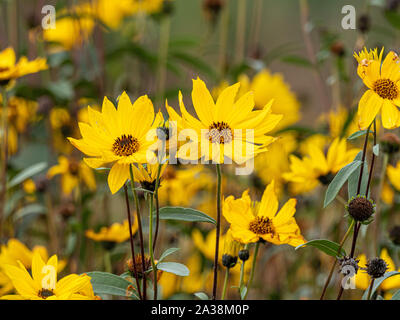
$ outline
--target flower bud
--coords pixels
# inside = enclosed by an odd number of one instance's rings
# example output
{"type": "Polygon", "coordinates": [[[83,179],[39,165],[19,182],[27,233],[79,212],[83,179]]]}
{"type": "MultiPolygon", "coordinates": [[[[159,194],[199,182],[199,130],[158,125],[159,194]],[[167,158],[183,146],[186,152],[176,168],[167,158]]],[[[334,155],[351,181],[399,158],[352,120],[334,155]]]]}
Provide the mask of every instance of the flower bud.
{"type": "Polygon", "coordinates": [[[243,249],[239,251],[238,255],[240,260],[245,261],[247,261],[249,258],[249,250],[247,249],[243,249]]]}
{"type": "Polygon", "coordinates": [[[382,277],[384,275],[388,268],[388,266],[384,260],[379,258],[374,258],[365,265],[367,266],[366,270],[369,276],[374,279],[382,277]]]}
{"type": "Polygon", "coordinates": [[[400,246],[400,225],[396,225],[398,226],[394,226],[390,231],[389,236],[393,244],[400,246]]]}
{"type": "Polygon", "coordinates": [[[359,29],[361,33],[365,33],[369,31],[371,25],[371,21],[370,17],[366,14],[362,14],[364,15],[361,15],[358,21],[358,29],[359,29]]]}

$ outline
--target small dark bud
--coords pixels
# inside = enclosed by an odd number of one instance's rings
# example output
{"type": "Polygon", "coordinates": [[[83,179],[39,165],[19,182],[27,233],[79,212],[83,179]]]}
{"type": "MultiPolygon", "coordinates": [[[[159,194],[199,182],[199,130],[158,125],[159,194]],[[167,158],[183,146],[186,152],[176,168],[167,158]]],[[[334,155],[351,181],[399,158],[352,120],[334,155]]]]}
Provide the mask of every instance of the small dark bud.
{"type": "Polygon", "coordinates": [[[333,43],[330,48],[330,51],[334,54],[339,57],[343,57],[345,53],[344,43],[338,41],[334,43],[333,43]]]}
{"type": "Polygon", "coordinates": [[[145,181],[141,181],[143,182],[140,182],[142,188],[149,191],[154,192],[155,190],[156,181],[151,182],[145,181]]]}
{"type": "Polygon", "coordinates": [[[46,191],[49,181],[45,175],[41,175],[43,176],[39,176],[35,181],[35,185],[37,192],[44,193],[46,191]]]}
{"type": "Polygon", "coordinates": [[[61,204],[58,210],[59,214],[66,220],[72,216],[74,215],[76,209],[74,204],[70,202],[66,203],[61,204]]]}
{"type": "Polygon", "coordinates": [[[396,226],[394,226],[390,231],[389,236],[393,244],[400,246],[400,226],[398,225],[396,226]]]}
{"type": "Polygon", "coordinates": [[[170,137],[170,135],[169,128],[163,127],[159,127],[156,129],[157,137],[162,141],[168,141],[170,137]]]}
{"type": "Polygon", "coordinates": [[[239,259],[243,261],[247,261],[249,258],[249,250],[245,249],[241,250],[238,253],[239,259]]]}
{"type": "Polygon", "coordinates": [[[400,149],[400,138],[396,135],[392,133],[387,133],[382,137],[381,141],[382,151],[388,154],[392,154],[397,153],[400,149]]]}
{"type": "Polygon", "coordinates": [[[110,251],[116,246],[116,243],[112,241],[102,241],[101,244],[105,250],[110,251]]]}
{"type": "Polygon", "coordinates": [[[382,277],[385,273],[387,271],[388,267],[386,263],[383,259],[377,258],[375,258],[371,260],[365,265],[367,266],[366,270],[369,276],[374,279],[382,277]]]}
{"type": "Polygon", "coordinates": [[[344,274],[346,275],[350,274],[353,275],[358,273],[359,267],[358,262],[359,264],[359,259],[355,259],[350,257],[344,257],[340,259],[339,260],[339,272],[344,274]]]}
{"type": "Polygon", "coordinates": [[[222,264],[227,268],[231,268],[235,266],[237,262],[237,257],[234,257],[228,254],[224,254],[222,257],[222,264]]]}
{"type": "Polygon", "coordinates": [[[371,25],[371,21],[370,17],[366,14],[364,14],[360,16],[358,22],[358,29],[361,31],[359,32],[365,33],[369,31],[371,25]]]}
{"type": "Polygon", "coordinates": [[[361,222],[368,220],[373,214],[375,211],[375,207],[374,203],[370,200],[363,196],[358,196],[350,200],[346,208],[350,215],[355,220],[361,222]]]}

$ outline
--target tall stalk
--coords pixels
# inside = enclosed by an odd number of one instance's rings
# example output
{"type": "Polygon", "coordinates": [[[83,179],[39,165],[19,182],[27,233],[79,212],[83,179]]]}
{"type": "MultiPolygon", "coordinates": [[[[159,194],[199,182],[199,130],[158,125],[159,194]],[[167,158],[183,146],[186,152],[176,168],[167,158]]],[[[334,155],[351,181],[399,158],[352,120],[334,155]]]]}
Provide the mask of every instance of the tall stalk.
{"type": "Polygon", "coordinates": [[[216,164],[217,180],[217,189],[216,193],[217,199],[217,215],[216,236],[216,245],[215,249],[214,266],[214,276],[213,283],[212,300],[216,300],[217,285],[218,277],[218,265],[219,249],[221,221],[221,183],[222,177],[220,164],[216,164]]]}
{"type": "Polygon", "coordinates": [[[254,252],[254,258],[253,256],[252,266],[249,279],[248,281],[246,295],[245,293],[244,300],[246,300],[247,296],[252,284],[255,272],[256,262],[258,254],[260,243],[260,241],[259,240],[256,244],[254,252]]]}
{"type": "Polygon", "coordinates": [[[153,282],[154,300],[157,300],[157,284],[158,280],[157,273],[157,268],[154,259],[153,238],[153,194],[150,193],[149,196],[149,251],[150,257],[153,273],[153,282]]]}
{"type": "Polygon", "coordinates": [[[2,129],[2,142],[3,150],[0,150],[1,154],[2,161],[0,171],[1,176],[0,177],[0,239],[2,238],[4,225],[4,211],[6,199],[6,185],[7,177],[6,179],[7,171],[8,145],[8,110],[7,91],[5,86],[1,86],[1,89],[3,106],[1,115],[2,115],[1,123],[2,129]]]}
{"type": "Polygon", "coordinates": [[[143,235],[141,218],[139,201],[136,190],[134,184],[134,177],[133,173],[132,164],[129,165],[130,172],[131,184],[131,188],[134,198],[136,208],[138,223],[138,227],[140,240],[141,256],[142,267],[143,283],[143,296],[142,294],[143,300],[146,300],[147,296],[146,283],[146,269],[145,265],[144,244],[144,240],[143,235]]]}

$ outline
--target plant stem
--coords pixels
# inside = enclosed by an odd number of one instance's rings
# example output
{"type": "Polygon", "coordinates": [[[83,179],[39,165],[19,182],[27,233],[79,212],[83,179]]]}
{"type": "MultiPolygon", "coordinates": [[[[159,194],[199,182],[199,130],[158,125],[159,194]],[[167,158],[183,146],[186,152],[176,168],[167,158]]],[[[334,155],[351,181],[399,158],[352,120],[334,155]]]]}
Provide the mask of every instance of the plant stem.
{"type": "Polygon", "coordinates": [[[157,300],[157,284],[158,280],[157,273],[157,267],[154,260],[153,238],[153,194],[149,194],[149,252],[152,266],[153,274],[153,284],[154,296],[154,300],[157,300]]]}
{"type": "Polygon", "coordinates": [[[154,237],[153,246],[153,251],[155,252],[156,247],[156,243],[158,235],[159,227],[159,203],[158,192],[160,181],[160,176],[162,167],[162,163],[160,162],[159,161],[157,176],[155,186],[154,194],[156,209],[156,225],[154,237]]]}
{"type": "Polygon", "coordinates": [[[229,1],[227,1],[224,6],[221,13],[220,29],[219,46],[219,56],[218,61],[219,69],[219,73],[218,75],[220,80],[224,79],[226,66],[226,62],[227,46],[229,31],[229,1]]]}
{"type": "Polygon", "coordinates": [[[129,164],[131,183],[131,188],[134,198],[136,208],[138,223],[138,227],[140,240],[141,254],[141,258],[143,274],[143,300],[146,300],[147,296],[146,283],[146,273],[144,249],[144,243],[142,227],[140,211],[139,201],[134,184],[134,177],[132,168],[132,164],[129,164]]]}
{"type": "Polygon", "coordinates": [[[239,64],[243,62],[244,56],[245,39],[246,23],[246,0],[238,0],[237,3],[237,18],[236,39],[236,63],[239,64]]]}
{"type": "Polygon", "coordinates": [[[217,215],[216,236],[216,245],[215,249],[214,266],[214,274],[213,285],[212,300],[216,300],[217,285],[218,271],[219,246],[220,235],[221,213],[221,183],[222,177],[220,164],[216,164],[217,180],[217,215]]]}
{"type": "Polygon", "coordinates": [[[227,266],[224,280],[223,290],[222,293],[221,300],[224,300],[225,298],[226,293],[227,289],[227,287],[229,276],[229,269],[227,266]]]}
{"type": "Polygon", "coordinates": [[[132,257],[132,262],[134,269],[134,273],[136,281],[137,288],[139,296],[139,297],[142,301],[142,295],[140,286],[140,282],[138,276],[136,262],[135,258],[135,254],[133,238],[132,229],[132,225],[130,209],[128,193],[128,189],[126,184],[124,184],[124,188],[125,196],[127,211],[127,217],[129,226],[130,240],[131,253],[132,257]]]}
{"type": "MultiPolygon", "coordinates": [[[[242,286],[243,286],[244,278],[244,272],[245,268],[244,270],[245,262],[247,261],[242,261],[240,273],[239,286],[239,294],[240,294],[242,286]]],[[[244,249],[248,250],[248,244],[246,244],[244,249]]]]}
{"type": "MultiPolygon", "coordinates": [[[[334,263],[333,263],[328,277],[325,283],[323,290],[321,294],[320,300],[323,300],[328,286],[330,282],[335,268],[337,263],[337,258],[335,258],[334,263]]],[[[341,241],[338,250],[338,254],[339,254],[345,242],[350,234],[355,222],[355,221],[353,218],[352,221],[349,227],[341,241]]]]}
{"type": "Polygon", "coordinates": [[[2,154],[1,156],[2,162],[0,170],[0,175],[1,173],[0,180],[0,240],[3,236],[4,220],[3,222],[4,216],[4,211],[6,200],[6,195],[7,197],[6,190],[7,186],[6,185],[7,179],[6,174],[7,176],[8,140],[8,110],[7,91],[5,86],[1,86],[1,90],[3,106],[1,116],[2,114],[2,120],[1,124],[2,128],[2,142],[3,150],[0,150],[2,154]]]}
{"type": "Polygon", "coordinates": [[[371,281],[369,288],[367,299],[368,300],[370,300],[373,286],[374,284],[375,279],[373,278],[371,281]]]}
{"type": "Polygon", "coordinates": [[[112,269],[111,260],[110,252],[109,250],[105,250],[104,255],[104,263],[105,271],[109,273],[112,273],[112,269]]]}
{"type": "Polygon", "coordinates": [[[367,130],[365,139],[363,149],[362,163],[361,164],[360,173],[358,183],[357,191],[357,195],[359,195],[361,190],[361,185],[363,173],[365,160],[366,156],[366,153],[368,142],[369,133],[372,123],[371,123],[368,128],[367,130]]]}
{"type": "Polygon", "coordinates": [[[168,58],[168,51],[170,32],[171,20],[169,16],[166,16],[162,18],[160,25],[160,41],[159,45],[158,66],[158,80],[157,84],[158,90],[158,97],[160,102],[162,102],[164,98],[165,91],[165,87],[167,72],[166,66],[168,58]]]}
{"type": "Polygon", "coordinates": [[[250,276],[247,287],[247,290],[245,296],[243,300],[246,300],[248,293],[251,287],[255,272],[256,262],[257,257],[259,249],[260,242],[258,241],[256,244],[254,252],[254,256],[253,258],[251,271],[250,276]]]}

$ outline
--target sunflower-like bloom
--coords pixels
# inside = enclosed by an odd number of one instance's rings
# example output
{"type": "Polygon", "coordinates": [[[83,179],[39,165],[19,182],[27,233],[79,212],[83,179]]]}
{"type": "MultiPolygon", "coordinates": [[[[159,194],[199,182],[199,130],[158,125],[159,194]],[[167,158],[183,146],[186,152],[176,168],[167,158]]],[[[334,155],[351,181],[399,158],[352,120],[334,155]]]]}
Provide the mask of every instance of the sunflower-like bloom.
{"type": "MultiPolygon", "coordinates": [[[[370,283],[370,279],[369,275],[365,272],[359,270],[356,275],[355,278],[356,287],[360,289],[365,290],[369,287],[370,283]]],[[[400,288],[400,275],[395,275],[383,281],[380,287],[383,291],[386,291],[400,288]]],[[[386,248],[382,248],[380,255],[380,258],[384,260],[387,264],[388,268],[386,272],[396,271],[395,265],[386,248]]],[[[365,254],[361,254],[358,258],[360,260],[358,264],[360,268],[366,268],[367,260],[365,254]]],[[[397,271],[400,271],[400,267],[399,269],[397,271]]]]}
{"type": "Polygon", "coordinates": [[[32,269],[30,274],[22,263],[18,260],[18,266],[6,265],[4,267],[5,272],[12,282],[18,294],[16,295],[6,295],[0,299],[46,300],[88,300],[94,296],[92,288],[90,297],[82,294],[87,291],[88,287],[91,286],[90,281],[90,277],[86,275],[71,274],[57,281],[57,276],[58,260],[55,254],[45,263],[39,253],[34,253],[32,261],[32,269]]]}
{"type": "Polygon", "coordinates": [[[347,137],[353,133],[359,130],[357,122],[357,118],[347,109],[340,105],[336,110],[332,110],[322,115],[321,118],[322,121],[327,124],[329,131],[329,136],[332,138],[338,138],[347,137]]]}
{"type": "Polygon", "coordinates": [[[359,151],[359,149],[347,149],[346,140],[342,139],[336,138],[330,146],[326,155],[324,153],[323,149],[312,144],[308,144],[308,153],[301,159],[293,155],[290,156],[290,171],[283,174],[283,177],[288,181],[294,183],[294,193],[304,193],[312,190],[320,184],[328,185],[334,177],[335,174],[342,168],[353,160],[359,151]]]}
{"type": "MultiPolygon", "coordinates": [[[[103,227],[97,233],[90,229],[85,232],[86,237],[95,241],[106,242],[122,243],[130,238],[129,225],[128,220],[124,220],[122,224],[118,223],[114,223],[109,227],[103,227]]],[[[135,234],[138,228],[137,221],[135,217],[135,221],[132,227],[132,234],[135,234]]]]}
{"type": "Polygon", "coordinates": [[[111,163],[112,166],[108,176],[108,184],[110,189],[113,194],[119,190],[130,176],[130,165],[134,163],[146,163],[152,160],[150,147],[154,144],[154,140],[148,138],[148,134],[151,130],[155,130],[160,122],[160,111],[155,118],[153,105],[151,101],[146,95],[139,97],[133,105],[125,91],[119,98],[117,109],[105,96],[103,103],[101,112],[96,111],[88,106],[88,113],[89,123],[80,122],[79,127],[83,138],[79,140],[71,138],[68,138],[73,145],[88,156],[84,161],[92,168],[98,168],[111,163]],[[149,152],[149,160],[147,158],[149,152]]]}
{"type": "Polygon", "coordinates": [[[383,48],[378,56],[377,48],[368,52],[364,47],[364,51],[354,55],[358,62],[358,74],[365,84],[369,89],[363,95],[359,102],[358,111],[359,123],[360,129],[365,129],[369,126],[380,111],[383,127],[390,129],[396,128],[400,126],[400,112],[396,106],[400,106],[400,74],[400,61],[398,55],[392,51],[389,52],[382,63],[383,48]]]}
{"type": "Polygon", "coordinates": [[[293,198],[287,201],[278,212],[279,203],[274,190],[274,180],[266,188],[262,197],[261,202],[253,204],[248,194],[248,190],[244,191],[241,198],[237,199],[231,196],[225,199],[223,205],[223,215],[231,225],[232,236],[237,240],[244,244],[257,242],[263,240],[270,242],[277,245],[284,244],[288,244],[292,246],[297,246],[305,242],[301,234],[300,229],[294,217],[297,201],[293,198]]]}
{"type": "Polygon", "coordinates": [[[38,58],[29,62],[25,56],[21,57],[16,63],[16,58],[14,50],[10,46],[4,50],[0,52],[0,84],[7,84],[11,80],[19,78],[25,75],[35,73],[48,68],[47,63],[45,58],[38,58]]]}
{"type": "Polygon", "coordinates": [[[58,164],[50,168],[47,174],[48,178],[51,178],[57,175],[61,175],[61,185],[63,194],[68,195],[78,186],[80,181],[83,181],[88,188],[92,191],[96,190],[96,183],[94,175],[92,169],[87,166],[87,164],[82,161],[78,161],[72,158],[68,158],[64,156],[60,156],[58,159],[58,164]]]}
{"type": "MultiPolygon", "coordinates": [[[[134,179],[141,184],[142,188],[150,191],[154,191],[159,169],[159,165],[160,164],[157,163],[153,164],[149,164],[143,165],[139,164],[138,167],[134,166],[132,167],[133,171],[134,179]]],[[[165,163],[161,165],[160,172],[160,181],[167,165],[166,161],[165,163]]]]}
{"type": "MultiPolygon", "coordinates": [[[[215,103],[204,82],[199,79],[193,81],[192,100],[198,119],[189,114],[184,106],[181,93],[179,95],[179,101],[184,127],[195,132],[190,137],[191,141],[181,147],[178,152],[178,157],[193,160],[202,158],[206,161],[212,161],[216,163],[224,163],[224,158],[226,157],[240,164],[252,158],[258,153],[266,151],[266,147],[276,139],[265,134],[274,129],[283,116],[271,113],[272,100],[261,110],[253,111],[254,105],[253,92],[248,92],[236,101],[234,101],[241,83],[230,86],[222,91],[215,103]]],[[[167,111],[173,116],[170,107],[167,111]]]]}

